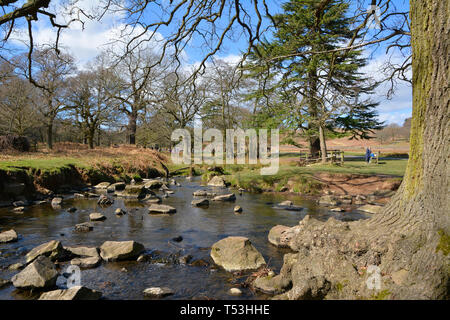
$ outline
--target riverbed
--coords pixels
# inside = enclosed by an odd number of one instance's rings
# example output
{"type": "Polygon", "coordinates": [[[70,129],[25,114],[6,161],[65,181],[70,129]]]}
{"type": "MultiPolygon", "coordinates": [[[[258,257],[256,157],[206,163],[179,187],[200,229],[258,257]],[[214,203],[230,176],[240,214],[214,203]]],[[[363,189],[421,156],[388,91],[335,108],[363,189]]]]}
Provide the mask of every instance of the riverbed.
{"type": "MultiPolygon", "coordinates": [[[[8,266],[20,262],[24,263],[26,253],[36,246],[51,240],[60,240],[64,246],[100,246],[104,241],[111,240],[115,241],[134,240],[144,245],[148,253],[167,258],[144,262],[131,261],[125,262],[103,262],[98,268],[81,270],[81,285],[100,291],[105,299],[144,299],[143,290],[149,287],[169,287],[176,293],[164,299],[266,299],[266,295],[252,291],[248,288],[240,288],[243,295],[233,296],[228,293],[230,288],[239,286],[249,274],[234,275],[216,266],[209,257],[210,247],[217,241],[229,236],[246,236],[262,254],[269,267],[278,273],[282,265],[283,256],[290,249],[280,249],[270,244],[267,239],[268,231],[277,224],[294,226],[307,214],[316,219],[325,220],[332,216],[337,219],[349,221],[366,218],[364,214],[356,212],[330,212],[328,208],[318,206],[316,201],[298,195],[276,194],[255,194],[233,190],[237,197],[236,202],[211,202],[208,208],[192,207],[193,191],[202,189],[220,193],[225,191],[210,187],[201,186],[199,178],[189,181],[184,178],[176,178],[182,186],[172,186],[173,193],[162,202],[177,209],[177,213],[170,215],[148,215],[148,205],[137,201],[126,201],[117,197],[110,207],[100,207],[97,203],[97,199],[76,199],[71,195],[64,195],[64,200],[61,208],[55,209],[49,204],[30,206],[21,214],[13,212],[10,208],[0,208],[0,227],[2,232],[13,228],[19,235],[19,241],[0,245],[0,279],[10,279],[17,271],[8,270],[8,266]],[[100,212],[108,218],[104,221],[94,222],[94,230],[83,234],[74,232],[74,225],[88,221],[91,212],[100,212]],[[277,209],[274,205],[285,200],[292,200],[295,205],[303,207],[303,211],[293,211],[277,209]],[[192,255],[191,262],[201,261],[195,265],[176,263],[167,259],[184,255],[192,255]],[[124,208],[128,213],[123,216],[116,216],[114,212],[116,208],[124,208]],[[235,204],[241,206],[244,211],[240,214],[235,214],[234,209],[235,204]],[[78,208],[71,214],[66,210],[72,207],[78,208]],[[182,241],[176,242],[171,239],[182,236],[182,241]]],[[[39,295],[15,289],[11,284],[0,289],[0,299],[34,299],[39,295]]],[[[61,264],[59,271],[63,273],[69,262],[61,264]]],[[[64,289],[64,278],[58,279],[58,285],[64,289]]]]}

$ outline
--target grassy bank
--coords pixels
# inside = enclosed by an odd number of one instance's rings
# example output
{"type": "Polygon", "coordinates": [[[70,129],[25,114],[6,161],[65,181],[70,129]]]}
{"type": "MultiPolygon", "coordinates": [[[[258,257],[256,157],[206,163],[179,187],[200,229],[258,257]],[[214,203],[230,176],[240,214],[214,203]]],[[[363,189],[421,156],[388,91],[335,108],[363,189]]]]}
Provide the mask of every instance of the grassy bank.
{"type": "Polygon", "coordinates": [[[90,150],[83,145],[67,144],[57,144],[53,150],[42,150],[38,152],[24,153],[8,153],[0,155],[0,174],[3,180],[0,184],[0,193],[7,193],[8,183],[26,183],[28,191],[43,188],[55,191],[62,186],[72,185],[94,184],[104,181],[124,181],[128,182],[132,179],[153,177],[165,174],[162,166],[167,160],[164,156],[153,150],[124,146],[116,148],[101,148],[90,150]]]}

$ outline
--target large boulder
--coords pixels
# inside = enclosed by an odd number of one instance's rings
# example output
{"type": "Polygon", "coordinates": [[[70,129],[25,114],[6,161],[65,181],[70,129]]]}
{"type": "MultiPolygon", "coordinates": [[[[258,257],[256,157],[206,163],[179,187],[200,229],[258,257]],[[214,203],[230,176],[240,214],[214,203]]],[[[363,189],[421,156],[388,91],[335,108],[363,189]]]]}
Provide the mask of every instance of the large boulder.
{"type": "Polygon", "coordinates": [[[149,213],[152,214],[169,214],[176,213],[176,208],[167,205],[163,205],[153,204],[149,207],[149,213]]]}
{"type": "Polygon", "coordinates": [[[275,225],[269,232],[268,237],[268,241],[275,246],[283,248],[284,247],[289,247],[289,244],[292,238],[295,236],[297,227],[289,227],[281,225],[275,225]]]}
{"type": "Polygon", "coordinates": [[[146,195],[146,188],[142,185],[127,185],[123,191],[117,191],[116,194],[119,198],[120,197],[128,199],[143,199],[146,195]]]}
{"type": "Polygon", "coordinates": [[[106,261],[132,260],[138,257],[145,249],[143,245],[137,242],[133,241],[105,241],[100,248],[100,254],[102,259],[106,261]]]}
{"type": "Polygon", "coordinates": [[[98,300],[102,296],[101,292],[96,291],[82,286],[75,286],[65,290],[58,289],[60,290],[55,290],[47,292],[41,294],[39,300],[98,300]]]}
{"type": "Polygon", "coordinates": [[[228,194],[220,195],[214,197],[212,200],[215,201],[234,201],[236,200],[236,196],[232,193],[228,194]]]}
{"type": "Polygon", "coordinates": [[[29,263],[36,259],[36,258],[40,256],[44,256],[49,257],[52,261],[61,260],[65,259],[67,257],[68,253],[63,247],[60,241],[53,240],[46,243],[42,244],[37,247],[33,248],[30,252],[27,253],[26,258],[26,262],[29,263]]]}
{"type": "Polygon", "coordinates": [[[266,263],[263,257],[251,243],[249,239],[244,237],[227,237],[213,244],[210,254],[213,260],[217,265],[221,266],[227,271],[255,270],[266,264],[266,263]]]}
{"type": "Polygon", "coordinates": [[[368,204],[369,205],[365,205],[358,208],[357,210],[373,214],[376,214],[380,212],[380,210],[384,207],[376,205],[372,205],[368,204]]]}
{"type": "Polygon", "coordinates": [[[207,183],[209,187],[210,186],[217,187],[221,187],[223,188],[227,186],[227,184],[225,180],[220,176],[215,176],[207,183]]]}
{"type": "Polygon", "coordinates": [[[41,289],[50,288],[55,286],[58,273],[54,265],[48,257],[40,256],[35,259],[35,260],[19,273],[15,275],[12,279],[12,283],[16,288],[25,289],[41,289]]]}
{"type": "Polygon", "coordinates": [[[0,243],[3,243],[14,242],[18,240],[18,236],[14,229],[10,229],[12,230],[5,231],[0,233],[0,243]]]}

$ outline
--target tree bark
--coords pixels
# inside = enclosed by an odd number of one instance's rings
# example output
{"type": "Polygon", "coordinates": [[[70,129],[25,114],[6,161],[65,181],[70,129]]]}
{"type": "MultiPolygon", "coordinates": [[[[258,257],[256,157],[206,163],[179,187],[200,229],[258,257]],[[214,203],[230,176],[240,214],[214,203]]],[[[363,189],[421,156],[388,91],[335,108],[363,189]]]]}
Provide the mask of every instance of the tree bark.
{"type": "Polygon", "coordinates": [[[295,299],[325,298],[334,299],[349,299],[353,298],[372,299],[378,298],[391,299],[448,299],[450,284],[450,230],[449,171],[448,167],[450,130],[449,111],[450,95],[448,91],[449,71],[450,5],[448,1],[434,0],[410,0],[411,20],[413,87],[413,110],[411,134],[410,157],[402,184],[390,203],[371,219],[347,223],[331,218],[325,223],[312,219],[303,219],[290,243],[291,248],[298,253],[285,256],[283,268],[280,273],[282,277],[292,281],[292,288],[286,292],[284,298],[295,299]],[[379,268],[379,289],[367,285],[369,267],[379,268]]]}
{"type": "Polygon", "coordinates": [[[134,145],[136,144],[136,140],[137,122],[137,112],[134,112],[134,111],[129,114],[128,119],[129,120],[127,130],[128,128],[128,143],[134,145]]]}
{"type": "Polygon", "coordinates": [[[52,149],[53,147],[53,120],[49,120],[47,124],[47,145],[49,149],[52,149]]]}
{"type": "Polygon", "coordinates": [[[320,143],[321,157],[321,161],[322,163],[326,163],[327,161],[327,152],[325,136],[324,129],[322,125],[319,125],[319,135],[320,143]]]}

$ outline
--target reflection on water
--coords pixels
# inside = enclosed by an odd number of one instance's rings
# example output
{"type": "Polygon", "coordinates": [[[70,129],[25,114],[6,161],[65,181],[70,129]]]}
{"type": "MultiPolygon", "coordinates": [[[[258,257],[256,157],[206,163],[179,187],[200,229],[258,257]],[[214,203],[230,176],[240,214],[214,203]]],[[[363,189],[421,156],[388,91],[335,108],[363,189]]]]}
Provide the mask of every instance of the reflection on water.
{"type": "MultiPolygon", "coordinates": [[[[177,208],[177,214],[152,216],[147,213],[147,206],[139,202],[116,199],[114,205],[104,208],[98,206],[95,199],[66,199],[61,209],[55,210],[49,205],[31,206],[22,214],[13,213],[9,208],[0,209],[0,230],[15,229],[20,236],[18,243],[0,244],[0,278],[9,279],[17,272],[8,270],[9,265],[24,261],[25,254],[35,246],[51,240],[59,240],[66,246],[100,246],[105,240],[134,240],[143,244],[148,251],[157,250],[169,253],[190,254],[194,260],[201,259],[211,262],[209,255],[209,247],[215,242],[227,236],[244,236],[249,238],[257,249],[262,253],[269,265],[277,271],[281,268],[283,256],[289,250],[276,248],[267,242],[267,234],[272,227],[278,224],[294,226],[307,214],[319,219],[327,219],[330,215],[340,219],[361,219],[363,215],[356,213],[331,213],[325,208],[318,207],[314,201],[303,199],[299,196],[275,194],[239,194],[235,203],[212,202],[208,208],[191,207],[192,193],[201,188],[197,181],[188,182],[180,178],[181,187],[171,187],[176,192],[162,202],[177,208]],[[95,211],[103,214],[108,218],[102,222],[95,222],[93,231],[86,233],[74,233],[73,229],[75,225],[89,220],[89,214],[95,211]],[[274,209],[271,205],[288,199],[305,209],[299,212],[274,209]],[[113,213],[117,207],[125,209],[128,213],[120,218],[113,213]],[[243,213],[238,215],[233,212],[234,205],[240,205],[243,209],[243,213]],[[178,243],[170,241],[177,236],[182,236],[183,241],[178,243]],[[70,213],[65,210],[71,207],[77,207],[77,212],[70,213]]],[[[254,294],[247,289],[242,289],[244,295],[237,297],[231,296],[226,292],[238,282],[244,281],[245,277],[237,278],[212,264],[208,267],[198,267],[169,263],[129,262],[105,263],[94,269],[82,270],[81,279],[82,285],[102,292],[106,299],[143,299],[142,290],[152,286],[164,286],[172,288],[176,293],[166,299],[199,299],[204,298],[227,299],[265,299],[264,295],[254,294]]],[[[0,299],[28,299],[37,297],[29,292],[20,292],[10,285],[0,289],[0,299]]],[[[62,273],[68,264],[63,264],[60,269],[62,273]]]]}

